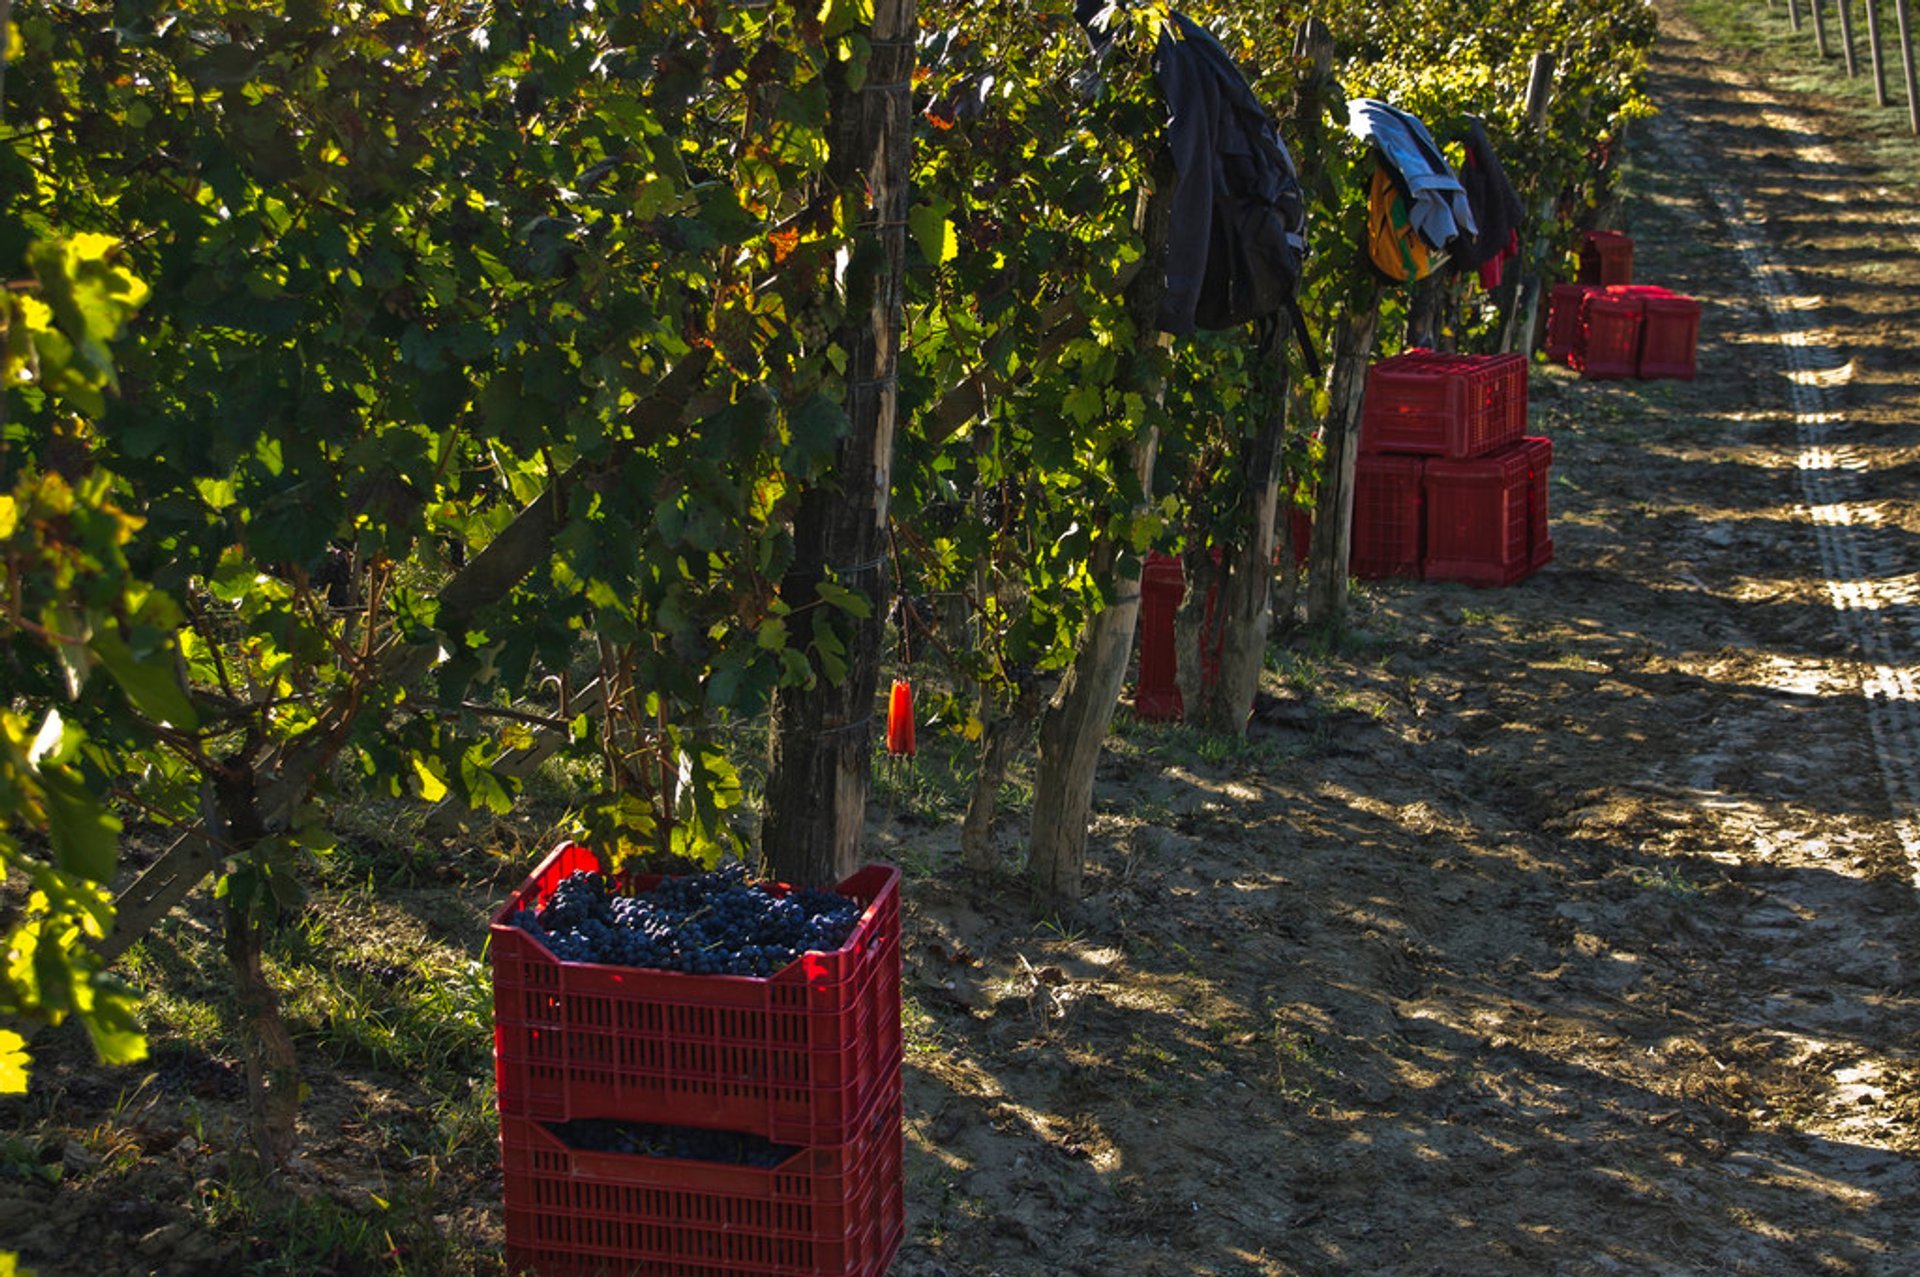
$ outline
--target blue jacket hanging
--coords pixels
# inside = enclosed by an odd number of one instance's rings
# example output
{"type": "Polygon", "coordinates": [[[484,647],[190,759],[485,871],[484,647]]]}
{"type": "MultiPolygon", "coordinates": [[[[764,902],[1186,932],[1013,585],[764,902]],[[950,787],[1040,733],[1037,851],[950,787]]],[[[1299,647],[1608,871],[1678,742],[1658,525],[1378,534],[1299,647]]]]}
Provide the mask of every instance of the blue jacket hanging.
{"type": "Polygon", "coordinates": [[[1349,101],[1349,132],[1362,140],[1372,143],[1397,174],[1408,197],[1410,217],[1415,230],[1434,250],[1446,250],[1459,235],[1474,236],[1478,229],[1464,188],[1422,122],[1414,116],[1375,99],[1360,98],[1349,101]]]}

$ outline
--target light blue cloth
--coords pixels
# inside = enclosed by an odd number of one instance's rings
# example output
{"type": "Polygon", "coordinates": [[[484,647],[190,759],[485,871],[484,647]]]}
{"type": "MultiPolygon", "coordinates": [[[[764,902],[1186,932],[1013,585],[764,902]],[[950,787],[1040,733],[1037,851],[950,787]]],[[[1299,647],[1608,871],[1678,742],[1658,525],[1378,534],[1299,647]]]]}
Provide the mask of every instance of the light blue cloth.
{"type": "Polygon", "coordinates": [[[1414,229],[1433,249],[1444,250],[1457,235],[1475,235],[1479,232],[1465,190],[1422,122],[1414,116],[1375,99],[1357,98],[1348,103],[1350,132],[1359,139],[1372,143],[1401,176],[1410,197],[1409,215],[1414,229]]]}

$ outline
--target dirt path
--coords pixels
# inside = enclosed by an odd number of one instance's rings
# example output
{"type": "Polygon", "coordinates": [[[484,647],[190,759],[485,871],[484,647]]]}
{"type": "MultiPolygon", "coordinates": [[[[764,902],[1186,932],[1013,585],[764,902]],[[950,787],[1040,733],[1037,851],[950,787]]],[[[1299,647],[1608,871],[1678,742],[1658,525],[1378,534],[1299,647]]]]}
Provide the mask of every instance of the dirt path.
{"type": "MultiPolygon", "coordinates": [[[[1104,772],[1094,897],[1084,917],[1028,927],[1000,897],[937,875],[917,886],[910,947],[909,1198],[913,1228],[896,1277],[1027,1277],[1040,1274],[1911,1274],[1920,1271],[1920,914],[1910,882],[1920,865],[1920,427],[1920,245],[1913,190],[1894,190],[1814,100],[1772,93],[1670,14],[1653,85],[1666,114],[1644,133],[1626,228],[1637,238],[1637,277],[1701,297],[1707,311],[1696,383],[1581,383],[1556,370],[1535,375],[1533,422],[1556,440],[1556,565],[1510,592],[1410,586],[1381,590],[1347,654],[1296,660],[1283,682],[1299,711],[1230,755],[1166,730],[1128,729],[1104,772]]],[[[951,864],[940,834],[894,826],[901,854],[951,864]]]]}

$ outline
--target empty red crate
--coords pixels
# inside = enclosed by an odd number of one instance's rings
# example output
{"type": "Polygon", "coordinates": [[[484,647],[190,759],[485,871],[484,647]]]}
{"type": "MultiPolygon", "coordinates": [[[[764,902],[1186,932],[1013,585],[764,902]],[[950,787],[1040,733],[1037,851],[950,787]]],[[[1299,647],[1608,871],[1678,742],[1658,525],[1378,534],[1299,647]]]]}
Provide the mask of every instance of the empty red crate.
{"type": "Polygon", "coordinates": [[[1553,451],[1551,441],[1545,437],[1531,436],[1522,440],[1521,445],[1527,451],[1529,474],[1528,532],[1529,557],[1533,568],[1537,569],[1551,563],[1554,553],[1549,516],[1549,485],[1553,451]]]}
{"type": "Polygon", "coordinates": [[[1645,291],[1629,287],[1611,287],[1589,291],[1581,306],[1581,339],[1569,358],[1571,366],[1588,378],[1630,378],[1639,376],[1640,341],[1645,312],[1645,291]]]}
{"type": "MultiPolygon", "coordinates": [[[[867,905],[846,944],[834,953],[807,953],[771,977],[712,976],[563,961],[509,919],[516,910],[537,907],[569,872],[602,868],[592,850],[566,843],[553,852],[494,917],[490,939],[495,1001],[495,1051],[498,1106],[504,1115],[557,1122],[591,1117],[743,1131],[794,1145],[842,1144],[874,1095],[897,1072],[901,1056],[899,870],[868,865],[835,889],[867,905]]],[[[642,877],[624,885],[642,891],[659,880],[642,877]]]]}
{"type": "Polygon", "coordinates": [[[543,1123],[503,1115],[501,1133],[506,1262],[509,1272],[554,1277],[644,1274],[648,1277],[880,1277],[888,1270],[904,1235],[901,1104],[897,1072],[894,1082],[847,1144],[801,1149],[772,1169],[573,1149],[543,1123]]]}
{"type": "Polygon", "coordinates": [[[1472,457],[1501,448],[1524,435],[1528,417],[1526,358],[1518,353],[1479,356],[1415,350],[1374,363],[1368,370],[1361,419],[1361,447],[1366,452],[1472,457]]]}
{"type": "Polygon", "coordinates": [[[1554,285],[1550,291],[1545,351],[1550,360],[1564,364],[1569,363],[1574,353],[1582,344],[1582,304],[1594,286],[1576,283],[1554,285]]]}
{"type": "Polygon", "coordinates": [[[1615,231],[1587,231],[1584,236],[1578,255],[1578,282],[1607,286],[1632,284],[1633,280],[1633,241],[1626,234],[1615,231]]]}
{"type": "Polygon", "coordinates": [[[1183,706],[1177,683],[1177,655],[1175,643],[1175,618],[1184,594],[1184,574],[1179,558],[1159,552],[1149,552],[1142,568],[1138,670],[1135,687],[1134,712],[1138,717],[1151,721],[1176,721],[1182,716],[1183,706]]]}
{"type": "Polygon", "coordinates": [[[1422,480],[1429,458],[1392,454],[1360,454],[1356,459],[1354,484],[1350,572],[1359,579],[1370,580],[1421,576],[1422,556],[1422,480]]]}
{"type": "Polygon", "coordinates": [[[1643,322],[1637,374],[1643,378],[1675,378],[1691,380],[1696,376],[1696,352],[1701,316],[1701,305],[1696,299],[1661,290],[1643,295],[1643,322]]]}
{"type": "Polygon", "coordinates": [[[1481,586],[1506,586],[1523,578],[1533,570],[1530,530],[1533,449],[1517,444],[1494,455],[1468,460],[1435,460],[1428,463],[1424,477],[1426,544],[1423,572],[1425,579],[1481,586]]]}

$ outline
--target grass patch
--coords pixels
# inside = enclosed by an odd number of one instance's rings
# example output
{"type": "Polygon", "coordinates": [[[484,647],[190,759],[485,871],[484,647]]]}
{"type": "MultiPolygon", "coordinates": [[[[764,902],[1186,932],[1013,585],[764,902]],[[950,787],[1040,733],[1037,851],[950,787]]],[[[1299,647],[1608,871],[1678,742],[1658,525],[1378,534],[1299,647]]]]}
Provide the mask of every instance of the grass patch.
{"type": "Polygon", "coordinates": [[[1876,106],[1863,10],[1856,6],[1853,20],[1858,76],[1846,76],[1838,18],[1830,6],[1823,6],[1830,55],[1824,61],[1817,54],[1813,28],[1803,4],[1801,30],[1792,30],[1785,5],[1759,5],[1746,0],[1683,0],[1680,11],[1709,37],[1719,53],[1730,52],[1746,60],[1769,86],[1823,97],[1840,114],[1876,163],[1901,183],[1920,187],[1920,150],[1909,130],[1898,46],[1898,34],[1891,6],[1882,4],[1881,25],[1886,54],[1885,78],[1889,106],[1876,106]]]}

